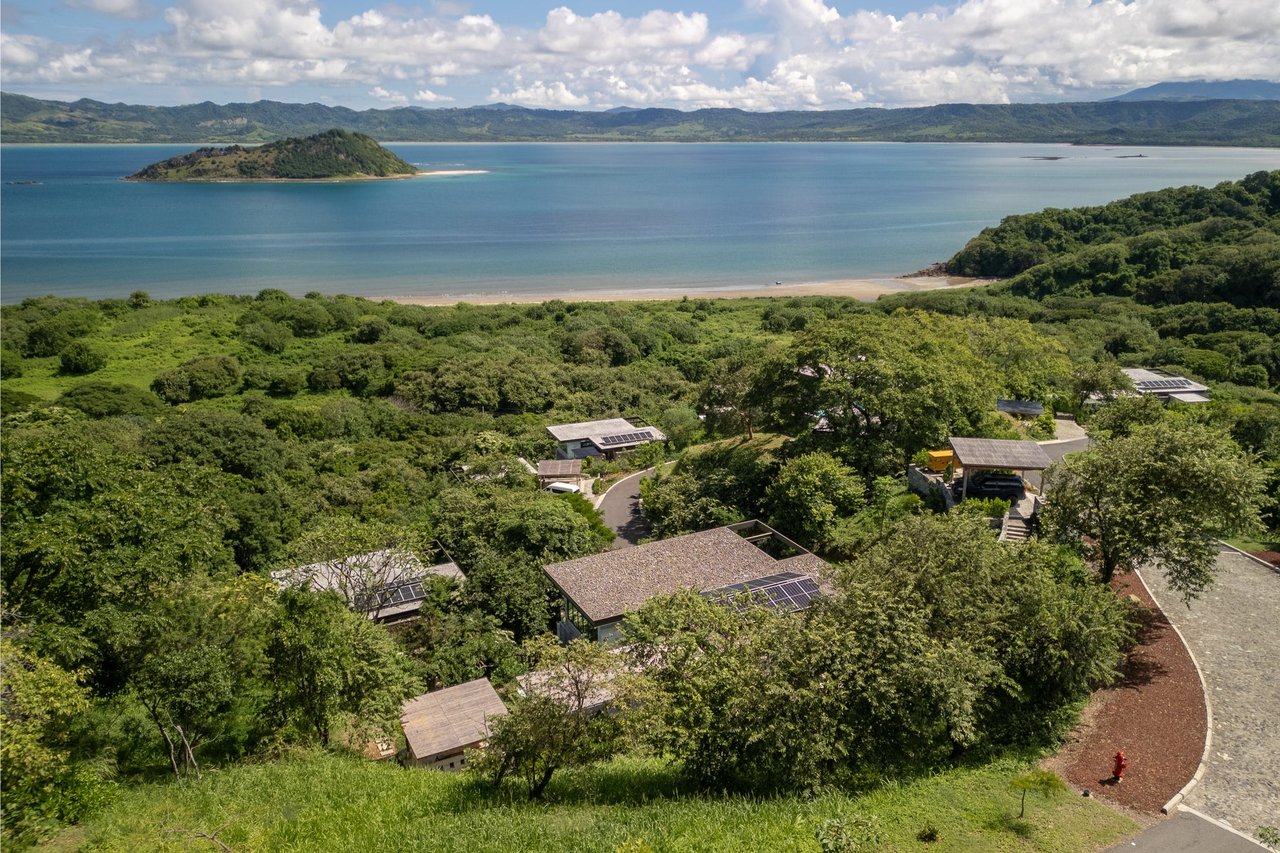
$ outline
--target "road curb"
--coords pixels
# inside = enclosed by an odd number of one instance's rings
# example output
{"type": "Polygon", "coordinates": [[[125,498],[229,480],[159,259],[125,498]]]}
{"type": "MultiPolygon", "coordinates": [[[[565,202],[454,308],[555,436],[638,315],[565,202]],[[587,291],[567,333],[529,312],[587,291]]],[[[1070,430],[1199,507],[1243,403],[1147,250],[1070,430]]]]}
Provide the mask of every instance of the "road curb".
{"type": "Polygon", "coordinates": [[[594,505],[598,510],[600,506],[611,491],[618,486],[632,478],[641,476],[647,473],[655,471],[657,466],[653,466],[630,474],[614,483],[602,494],[598,496],[592,496],[596,498],[594,505]]]}
{"type": "Polygon", "coordinates": [[[1190,780],[1168,801],[1161,808],[1161,814],[1169,815],[1178,810],[1186,796],[1191,793],[1201,780],[1205,772],[1212,742],[1213,720],[1213,712],[1206,681],[1197,659],[1179,628],[1168,616],[1163,606],[1152,592],[1139,570],[1134,571],[1147,593],[1160,609],[1162,614],[1179,639],[1190,659],[1197,674],[1201,687],[1205,710],[1205,722],[1206,728],[1204,744],[1200,761],[1196,770],[1190,780]]]}
{"type": "Polygon", "coordinates": [[[1234,552],[1277,573],[1280,573],[1280,568],[1245,551],[1222,540],[1213,540],[1221,546],[1234,552]]]}
{"type": "Polygon", "coordinates": [[[1221,829],[1231,833],[1255,844],[1262,850],[1271,850],[1266,845],[1244,832],[1222,821],[1209,816],[1193,808],[1183,806],[1182,810],[1199,818],[1221,829]]]}

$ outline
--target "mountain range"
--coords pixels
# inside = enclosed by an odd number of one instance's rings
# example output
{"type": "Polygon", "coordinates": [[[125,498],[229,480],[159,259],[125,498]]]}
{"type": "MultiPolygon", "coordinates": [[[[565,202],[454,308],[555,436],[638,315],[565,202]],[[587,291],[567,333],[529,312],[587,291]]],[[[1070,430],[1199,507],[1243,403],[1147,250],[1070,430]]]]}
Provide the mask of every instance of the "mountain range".
{"type": "Polygon", "coordinates": [[[209,102],[173,107],[109,104],[87,98],[68,103],[3,92],[0,96],[0,134],[6,143],[263,143],[293,136],[308,136],[336,127],[366,134],[380,141],[668,141],[673,142],[766,141],[1006,142],[1280,147],[1280,101],[1240,99],[1111,101],[1037,104],[947,104],[919,108],[752,112],[735,109],[616,109],[598,112],[533,109],[503,104],[463,108],[429,109],[407,107],[358,111],[343,107],[263,101],[220,105],[209,102]]]}

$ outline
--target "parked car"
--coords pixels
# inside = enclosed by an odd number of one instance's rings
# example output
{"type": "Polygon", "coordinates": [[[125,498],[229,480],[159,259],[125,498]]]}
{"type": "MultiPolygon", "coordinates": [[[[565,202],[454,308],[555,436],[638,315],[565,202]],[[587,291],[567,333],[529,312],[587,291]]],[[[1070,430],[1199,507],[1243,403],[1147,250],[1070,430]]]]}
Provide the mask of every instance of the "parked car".
{"type": "MultiPolygon", "coordinates": [[[[1021,499],[1025,493],[1025,484],[1020,475],[978,472],[970,477],[966,497],[981,498],[995,498],[1013,501],[1021,499]]],[[[963,478],[953,482],[953,492],[957,500],[966,494],[963,478]]]]}

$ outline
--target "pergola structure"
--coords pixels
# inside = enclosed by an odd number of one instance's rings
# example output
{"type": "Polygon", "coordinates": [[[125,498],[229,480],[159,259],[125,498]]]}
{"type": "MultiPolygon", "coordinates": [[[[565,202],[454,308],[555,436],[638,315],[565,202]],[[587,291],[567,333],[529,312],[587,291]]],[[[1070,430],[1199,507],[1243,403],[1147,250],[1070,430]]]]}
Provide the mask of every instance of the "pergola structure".
{"type": "Polygon", "coordinates": [[[962,499],[967,498],[967,490],[971,471],[986,470],[1011,470],[1021,473],[1027,471],[1041,471],[1051,466],[1051,460],[1039,445],[1032,441],[951,437],[949,443],[963,471],[962,499]]]}

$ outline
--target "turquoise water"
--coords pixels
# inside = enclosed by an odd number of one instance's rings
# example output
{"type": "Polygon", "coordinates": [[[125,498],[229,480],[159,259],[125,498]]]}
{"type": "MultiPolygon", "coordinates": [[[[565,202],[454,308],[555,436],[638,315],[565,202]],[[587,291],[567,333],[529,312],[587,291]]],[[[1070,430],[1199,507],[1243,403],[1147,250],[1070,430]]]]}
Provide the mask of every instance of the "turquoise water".
{"type": "Polygon", "coordinates": [[[1208,185],[1280,166],[1280,151],[1271,149],[1103,148],[1040,145],[918,144],[391,144],[392,150],[423,169],[478,169],[486,174],[379,182],[314,184],[135,184],[118,180],[148,163],[192,149],[191,145],[83,146],[4,146],[0,151],[0,297],[5,303],[44,293],[101,298],[143,289],[160,298],[209,291],[251,294],[264,287],[377,296],[509,294],[649,288],[709,288],[896,276],[947,258],[981,229],[1012,213],[1104,202],[1140,191],[1193,183],[1208,185]]]}

